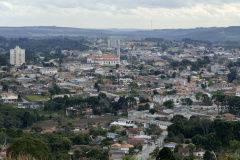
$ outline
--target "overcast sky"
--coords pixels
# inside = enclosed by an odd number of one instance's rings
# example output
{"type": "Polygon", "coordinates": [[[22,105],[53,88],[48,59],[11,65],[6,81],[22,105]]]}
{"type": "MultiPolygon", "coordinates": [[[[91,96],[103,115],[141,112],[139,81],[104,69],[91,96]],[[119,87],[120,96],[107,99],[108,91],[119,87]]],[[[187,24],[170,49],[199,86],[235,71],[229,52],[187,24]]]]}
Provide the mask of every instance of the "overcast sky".
{"type": "Polygon", "coordinates": [[[90,28],[132,28],[151,29],[151,19],[152,21],[152,29],[185,28],[210,27],[240,26],[240,0],[0,0],[0,26],[56,26],[67,27],[90,28]]]}

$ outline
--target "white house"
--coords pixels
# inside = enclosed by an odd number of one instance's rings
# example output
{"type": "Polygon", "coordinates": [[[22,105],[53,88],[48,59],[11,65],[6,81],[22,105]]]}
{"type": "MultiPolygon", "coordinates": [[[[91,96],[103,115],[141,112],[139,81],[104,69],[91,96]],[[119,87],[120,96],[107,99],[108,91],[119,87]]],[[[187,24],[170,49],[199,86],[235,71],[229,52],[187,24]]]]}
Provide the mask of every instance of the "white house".
{"type": "Polygon", "coordinates": [[[169,95],[165,96],[159,95],[155,95],[153,98],[153,102],[161,104],[163,104],[165,101],[172,100],[174,103],[179,104],[181,103],[181,99],[189,98],[193,101],[196,101],[195,95],[191,94],[187,95],[169,95]]]}
{"type": "Polygon", "coordinates": [[[193,152],[194,156],[203,158],[204,154],[205,154],[206,150],[205,150],[201,148],[193,152]]]}
{"type": "MultiPolygon", "coordinates": [[[[118,80],[124,84],[129,84],[133,82],[134,81],[130,78],[121,78],[118,80]]],[[[116,81],[118,81],[117,78],[116,81]]]]}
{"type": "Polygon", "coordinates": [[[222,66],[217,64],[212,66],[211,67],[211,72],[218,73],[219,74],[223,74],[225,69],[225,66],[222,66]]]}
{"type": "Polygon", "coordinates": [[[154,124],[158,125],[161,129],[166,130],[168,127],[169,126],[173,124],[173,123],[166,121],[150,121],[150,125],[153,124],[154,124]]]}
{"type": "Polygon", "coordinates": [[[54,74],[58,73],[57,68],[53,67],[41,67],[43,68],[39,68],[39,72],[42,74],[47,74],[51,73],[54,74]]]}
{"type": "Polygon", "coordinates": [[[19,101],[18,100],[18,95],[13,94],[9,93],[1,93],[2,98],[1,99],[2,101],[6,103],[11,103],[19,101]]]}
{"type": "Polygon", "coordinates": [[[143,119],[143,114],[145,113],[149,113],[149,110],[139,111],[135,110],[132,110],[128,111],[128,119],[132,120],[139,119],[143,119]]]}

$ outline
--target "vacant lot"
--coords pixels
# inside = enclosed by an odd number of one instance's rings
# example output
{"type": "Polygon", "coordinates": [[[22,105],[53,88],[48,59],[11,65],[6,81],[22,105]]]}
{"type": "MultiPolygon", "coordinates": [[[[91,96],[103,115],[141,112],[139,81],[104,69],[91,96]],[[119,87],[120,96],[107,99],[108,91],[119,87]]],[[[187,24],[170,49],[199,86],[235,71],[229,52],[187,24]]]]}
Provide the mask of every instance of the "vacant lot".
{"type": "MultiPolygon", "coordinates": [[[[91,123],[92,122],[96,123],[109,122],[112,120],[113,121],[115,121],[120,118],[116,116],[113,116],[109,117],[104,117],[88,119],[75,119],[77,120],[70,119],[66,119],[66,120],[64,124],[71,123],[76,126],[81,126],[85,124],[91,123]]],[[[43,128],[44,129],[52,129],[56,128],[58,123],[51,120],[52,121],[48,120],[50,121],[47,121],[36,123],[30,127],[29,127],[24,130],[26,130],[30,131],[32,127],[33,126],[39,126],[43,128]]]]}
{"type": "Polygon", "coordinates": [[[27,98],[32,101],[45,100],[49,99],[48,98],[48,96],[34,95],[26,95],[27,98]]]}

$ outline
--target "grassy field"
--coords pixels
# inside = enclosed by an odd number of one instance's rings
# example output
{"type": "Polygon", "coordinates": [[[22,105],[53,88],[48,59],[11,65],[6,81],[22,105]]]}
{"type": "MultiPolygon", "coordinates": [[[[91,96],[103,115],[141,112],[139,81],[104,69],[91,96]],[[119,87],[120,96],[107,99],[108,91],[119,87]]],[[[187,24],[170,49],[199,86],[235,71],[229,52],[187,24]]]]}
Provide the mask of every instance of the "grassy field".
{"type": "MultiPolygon", "coordinates": [[[[109,122],[112,121],[110,120],[115,121],[120,118],[117,116],[112,116],[110,117],[104,117],[88,119],[66,119],[66,120],[64,124],[71,123],[76,126],[80,126],[87,125],[87,124],[92,122],[95,123],[109,122]]],[[[54,121],[50,120],[47,121],[36,123],[29,127],[24,130],[29,131],[30,131],[33,126],[39,126],[43,128],[44,129],[53,129],[57,127],[58,123],[54,121]]]]}
{"type": "Polygon", "coordinates": [[[32,101],[45,100],[49,99],[48,98],[48,96],[34,95],[26,95],[27,98],[32,101]]]}

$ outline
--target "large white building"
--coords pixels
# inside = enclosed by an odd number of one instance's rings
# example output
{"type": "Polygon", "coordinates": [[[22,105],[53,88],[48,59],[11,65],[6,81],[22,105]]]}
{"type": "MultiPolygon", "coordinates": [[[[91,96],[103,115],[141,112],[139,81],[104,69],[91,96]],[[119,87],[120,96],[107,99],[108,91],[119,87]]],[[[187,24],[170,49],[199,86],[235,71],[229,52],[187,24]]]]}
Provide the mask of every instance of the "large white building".
{"type": "Polygon", "coordinates": [[[39,72],[42,74],[54,74],[58,73],[57,68],[55,67],[41,67],[40,69],[39,67],[39,72]]]}
{"type": "Polygon", "coordinates": [[[17,45],[15,49],[10,49],[10,63],[11,65],[20,66],[24,63],[25,63],[25,49],[22,49],[18,46],[17,45]]]}
{"type": "MultiPolygon", "coordinates": [[[[113,65],[120,64],[120,56],[116,55],[106,54],[102,54],[102,52],[100,51],[96,51],[98,52],[94,55],[89,56],[87,59],[87,63],[98,63],[100,65],[113,65]]],[[[119,53],[118,53],[119,55],[121,54],[119,53]]]]}

